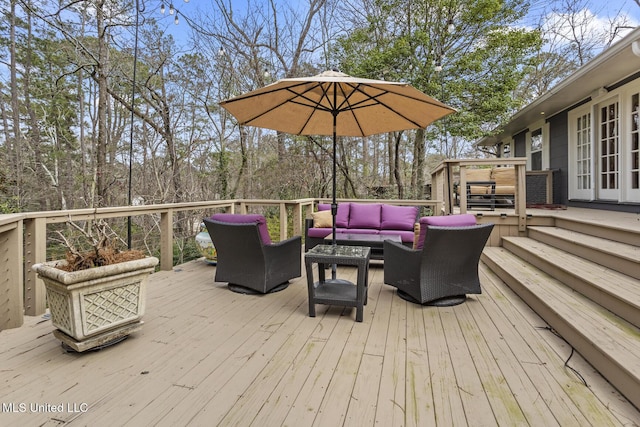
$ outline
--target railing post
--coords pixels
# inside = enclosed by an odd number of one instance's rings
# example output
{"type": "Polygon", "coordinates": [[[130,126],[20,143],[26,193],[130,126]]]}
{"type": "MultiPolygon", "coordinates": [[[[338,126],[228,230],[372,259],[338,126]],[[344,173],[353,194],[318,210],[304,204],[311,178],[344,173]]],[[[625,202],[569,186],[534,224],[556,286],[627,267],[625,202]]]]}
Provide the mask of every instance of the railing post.
{"type": "Polygon", "coordinates": [[[169,209],[166,211],[161,213],[160,228],[160,269],[168,271],[173,269],[173,209],[169,209]]]}
{"type": "Polygon", "coordinates": [[[547,169],[545,179],[546,177],[546,203],[548,204],[552,204],[554,199],[553,196],[553,172],[552,170],[548,170],[547,169]]]}
{"type": "Polygon", "coordinates": [[[280,203],[279,206],[280,233],[280,241],[285,240],[287,239],[288,223],[287,212],[287,208],[285,203],[280,203]]]}
{"type": "Polygon", "coordinates": [[[0,264],[3,268],[0,272],[0,307],[2,307],[0,314],[0,331],[7,329],[19,327],[23,324],[24,318],[23,270],[23,223],[22,219],[17,219],[0,227],[0,264]]]}
{"type": "MultiPolygon", "coordinates": [[[[459,171],[459,180],[458,191],[459,205],[460,213],[463,214],[467,213],[467,209],[466,178],[466,166],[461,164],[459,171]]],[[[451,187],[453,190],[453,185],[451,187]]]]}
{"type": "Polygon", "coordinates": [[[519,232],[526,232],[526,165],[522,164],[515,165],[516,171],[516,185],[515,206],[516,214],[518,217],[518,228],[519,232]]]}
{"type": "Polygon", "coordinates": [[[292,209],[293,231],[293,236],[301,235],[303,232],[303,227],[302,206],[300,202],[292,205],[292,209]]]}
{"type": "Polygon", "coordinates": [[[44,282],[38,278],[36,272],[31,269],[31,266],[36,263],[41,263],[46,261],[46,218],[31,218],[25,219],[24,260],[25,283],[24,290],[24,300],[25,314],[32,316],[43,314],[46,310],[46,292],[44,282]]]}

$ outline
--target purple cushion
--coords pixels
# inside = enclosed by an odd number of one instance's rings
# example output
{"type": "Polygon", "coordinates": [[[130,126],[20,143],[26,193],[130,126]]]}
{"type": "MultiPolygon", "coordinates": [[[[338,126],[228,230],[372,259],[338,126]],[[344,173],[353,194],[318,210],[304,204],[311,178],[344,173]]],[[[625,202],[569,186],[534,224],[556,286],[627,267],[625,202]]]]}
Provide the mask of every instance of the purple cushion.
{"type": "Polygon", "coordinates": [[[413,231],[418,213],[418,208],[413,206],[396,206],[383,204],[381,210],[381,229],[386,230],[400,230],[413,231]]]}
{"type": "MultiPolygon", "coordinates": [[[[349,218],[350,212],[350,203],[342,203],[338,205],[336,217],[336,227],[341,227],[345,228],[348,227],[349,218]]],[[[319,203],[317,207],[318,211],[325,210],[330,210],[331,205],[326,203],[319,203]]]]}
{"type": "Polygon", "coordinates": [[[413,243],[415,234],[414,235],[414,231],[396,230],[380,230],[380,235],[398,235],[401,237],[401,241],[404,243],[413,243]]]}
{"type": "Polygon", "coordinates": [[[461,214],[457,215],[435,216],[424,217],[420,218],[419,222],[420,224],[420,233],[416,247],[417,249],[421,249],[423,247],[428,227],[431,225],[438,226],[446,226],[451,227],[475,225],[476,223],[476,217],[472,214],[461,214]]]}
{"type": "Polygon", "coordinates": [[[267,226],[265,217],[258,214],[241,214],[219,213],[211,216],[211,219],[222,222],[240,224],[249,223],[253,223],[257,224],[260,236],[263,244],[267,245],[272,243],[270,237],[267,226]]]}
{"type": "Polygon", "coordinates": [[[375,229],[365,228],[366,229],[354,228],[350,228],[344,232],[354,234],[370,234],[372,235],[379,234],[379,230],[375,229]]]}
{"type": "Polygon", "coordinates": [[[364,204],[352,203],[350,209],[349,225],[347,226],[351,229],[353,228],[370,229],[380,229],[381,221],[381,204],[364,204]]]}
{"type": "Polygon", "coordinates": [[[309,228],[307,231],[309,237],[318,238],[323,238],[331,234],[331,228],[309,228]]]}

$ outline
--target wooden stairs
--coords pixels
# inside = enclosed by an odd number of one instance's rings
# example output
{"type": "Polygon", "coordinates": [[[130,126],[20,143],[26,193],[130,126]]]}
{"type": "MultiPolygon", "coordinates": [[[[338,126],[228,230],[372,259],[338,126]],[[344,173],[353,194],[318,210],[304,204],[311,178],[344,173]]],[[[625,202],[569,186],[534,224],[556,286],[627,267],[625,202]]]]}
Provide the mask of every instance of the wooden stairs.
{"type": "Polygon", "coordinates": [[[501,247],[486,247],[481,259],[561,336],[633,404],[640,409],[640,233],[628,230],[623,231],[592,223],[587,224],[577,221],[556,219],[554,226],[528,226],[527,231],[528,237],[502,237],[501,247]]]}

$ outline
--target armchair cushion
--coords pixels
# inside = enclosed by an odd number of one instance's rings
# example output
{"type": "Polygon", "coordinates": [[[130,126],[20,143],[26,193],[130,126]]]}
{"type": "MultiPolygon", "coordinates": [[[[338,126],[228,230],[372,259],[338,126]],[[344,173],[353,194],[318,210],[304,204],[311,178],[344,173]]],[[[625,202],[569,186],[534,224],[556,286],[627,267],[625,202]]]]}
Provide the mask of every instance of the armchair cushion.
{"type": "Polygon", "coordinates": [[[496,183],[497,186],[505,185],[509,186],[514,187],[515,179],[515,169],[512,167],[499,167],[493,169],[492,174],[492,178],[496,183]]]}
{"type": "Polygon", "coordinates": [[[242,214],[220,213],[211,216],[211,219],[222,222],[238,224],[249,223],[257,223],[259,232],[263,245],[268,245],[272,243],[268,230],[265,217],[258,214],[242,214]]]}
{"type": "Polygon", "coordinates": [[[492,171],[491,168],[467,168],[466,171],[466,182],[475,181],[487,181],[491,180],[491,175],[492,171]]]}
{"type": "Polygon", "coordinates": [[[500,195],[509,194],[515,194],[515,183],[516,179],[515,172],[515,168],[511,167],[498,167],[493,169],[492,174],[492,178],[496,184],[496,194],[502,194],[500,195]]]}
{"type": "Polygon", "coordinates": [[[424,245],[424,243],[429,226],[436,226],[457,227],[475,225],[476,223],[476,217],[472,214],[460,214],[458,215],[434,216],[423,217],[419,219],[420,229],[420,233],[418,239],[415,241],[414,248],[421,249],[424,245]]]}

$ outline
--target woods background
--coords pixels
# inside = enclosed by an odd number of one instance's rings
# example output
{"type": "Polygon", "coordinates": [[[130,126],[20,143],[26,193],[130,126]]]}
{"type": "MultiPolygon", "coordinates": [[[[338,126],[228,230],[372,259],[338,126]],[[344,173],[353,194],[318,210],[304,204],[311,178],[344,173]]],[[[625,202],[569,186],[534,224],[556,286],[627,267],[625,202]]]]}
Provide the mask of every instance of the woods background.
{"type": "Polygon", "coordinates": [[[0,77],[0,213],[238,198],[291,198],[328,196],[331,188],[331,142],[329,138],[292,136],[256,128],[239,127],[218,102],[285,77],[309,76],[333,68],[358,77],[403,81],[456,108],[459,112],[430,125],[429,129],[338,140],[338,197],[424,198],[429,168],[444,158],[477,157],[495,154],[477,152],[471,143],[495,128],[518,109],[546,91],[624,34],[625,29],[638,24],[621,10],[610,11],[606,22],[594,16],[604,8],[600,1],[566,0],[551,2],[508,0],[304,0],[300,1],[250,0],[241,3],[222,0],[161,1],[149,0],[2,0],[0,39],[2,70],[0,77]]]}

